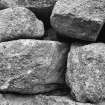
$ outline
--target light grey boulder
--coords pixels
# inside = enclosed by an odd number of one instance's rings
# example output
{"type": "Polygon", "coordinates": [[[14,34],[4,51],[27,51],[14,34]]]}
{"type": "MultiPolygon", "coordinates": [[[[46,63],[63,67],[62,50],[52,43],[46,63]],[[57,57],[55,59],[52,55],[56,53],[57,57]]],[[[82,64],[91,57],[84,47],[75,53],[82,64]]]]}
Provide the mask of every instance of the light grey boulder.
{"type": "Polygon", "coordinates": [[[4,95],[6,96],[1,96],[0,101],[0,105],[92,105],[94,104],[84,103],[80,103],[72,101],[72,100],[67,97],[57,96],[51,96],[39,95],[31,97],[21,97],[17,96],[19,97],[12,95],[4,95]]]}
{"type": "Polygon", "coordinates": [[[94,41],[96,40],[103,25],[105,21],[105,1],[103,0],[99,1],[101,0],[58,0],[55,5],[51,16],[51,23],[52,27],[62,35],[66,37],[67,36],[73,38],[75,38],[90,41],[94,41]]]}
{"type": "Polygon", "coordinates": [[[55,41],[46,41],[26,39],[20,39],[22,40],[18,40],[5,42],[0,43],[0,91],[7,92],[14,92],[28,94],[42,93],[47,92],[52,90],[57,89],[58,86],[64,83],[64,75],[66,64],[68,49],[68,45],[55,41]]]}
{"type": "Polygon", "coordinates": [[[66,78],[67,85],[70,87],[72,92],[70,93],[75,97],[77,101],[82,102],[89,102],[87,101],[94,103],[98,103],[104,100],[105,98],[105,44],[103,43],[93,43],[91,44],[86,45],[78,44],[73,44],[71,47],[70,51],[68,55],[66,78]]]}
{"type": "Polygon", "coordinates": [[[2,9],[10,7],[17,7],[15,6],[25,7],[29,9],[35,13],[37,17],[43,21],[45,26],[45,27],[49,27],[48,26],[50,22],[50,17],[53,7],[57,0],[0,0],[0,9],[2,9]]]}
{"type": "Polygon", "coordinates": [[[42,38],[40,37],[44,36],[44,26],[42,22],[43,21],[41,21],[38,19],[37,18],[30,10],[23,7],[15,7],[13,8],[9,8],[2,10],[0,10],[0,41],[4,41],[9,40],[21,38],[42,38]]]}

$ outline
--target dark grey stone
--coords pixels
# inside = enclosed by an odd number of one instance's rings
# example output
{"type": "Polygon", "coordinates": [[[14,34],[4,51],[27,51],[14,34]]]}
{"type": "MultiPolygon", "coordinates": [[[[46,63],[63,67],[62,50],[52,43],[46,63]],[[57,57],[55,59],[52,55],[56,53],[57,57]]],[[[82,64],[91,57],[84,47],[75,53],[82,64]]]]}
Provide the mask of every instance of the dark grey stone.
{"type": "Polygon", "coordinates": [[[56,31],[54,29],[50,28],[51,29],[46,30],[44,40],[47,40],[58,41],[58,39],[56,31]]]}
{"type": "Polygon", "coordinates": [[[103,0],[61,0],[57,1],[54,7],[51,17],[51,24],[55,30],[59,32],[62,35],[74,38],[90,41],[94,41],[96,40],[103,25],[105,21],[105,1],[103,0]]]}
{"type": "Polygon", "coordinates": [[[34,9],[40,8],[38,9],[49,7],[54,5],[54,3],[58,0],[0,0],[0,4],[2,8],[4,5],[4,9],[6,7],[13,7],[20,6],[32,8],[36,8],[34,9]]]}

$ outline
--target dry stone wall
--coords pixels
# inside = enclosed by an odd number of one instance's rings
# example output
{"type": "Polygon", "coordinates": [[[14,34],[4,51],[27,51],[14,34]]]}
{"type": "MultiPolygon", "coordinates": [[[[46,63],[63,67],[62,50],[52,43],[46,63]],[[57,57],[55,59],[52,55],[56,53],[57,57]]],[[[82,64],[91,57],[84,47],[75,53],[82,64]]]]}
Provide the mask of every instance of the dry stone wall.
{"type": "Polygon", "coordinates": [[[0,105],[105,105],[105,40],[104,36],[105,22],[105,0],[0,0],[0,105]]]}

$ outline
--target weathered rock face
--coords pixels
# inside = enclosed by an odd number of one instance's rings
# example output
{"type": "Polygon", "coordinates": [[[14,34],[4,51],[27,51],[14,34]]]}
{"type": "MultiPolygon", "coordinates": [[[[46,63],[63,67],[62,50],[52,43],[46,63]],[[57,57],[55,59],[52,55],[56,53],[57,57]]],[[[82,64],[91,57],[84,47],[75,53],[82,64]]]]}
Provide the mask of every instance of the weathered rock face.
{"type": "Polygon", "coordinates": [[[81,103],[75,102],[71,100],[67,97],[55,96],[48,96],[40,95],[32,97],[18,97],[10,95],[5,95],[5,97],[1,96],[0,100],[0,104],[3,105],[92,105],[94,104],[90,104],[86,103],[88,104],[84,103],[81,103]]]}
{"type": "Polygon", "coordinates": [[[102,102],[97,105],[105,105],[105,102],[102,102]]]}
{"type": "Polygon", "coordinates": [[[1,8],[0,6],[1,10],[3,6],[4,8],[8,7],[10,7],[21,6],[27,7],[31,8],[29,7],[37,8],[41,9],[42,8],[53,6],[54,4],[57,0],[0,0],[0,2],[1,8]]]}
{"type": "Polygon", "coordinates": [[[86,103],[88,104],[84,103],[81,103],[75,102],[68,98],[68,97],[54,96],[46,96],[40,95],[36,97],[35,98],[34,104],[35,103],[37,105],[92,105],[94,104],[90,104],[86,103]]]}
{"type": "Polygon", "coordinates": [[[34,12],[39,19],[43,20],[45,27],[49,27],[48,26],[50,22],[50,16],[54,5],[57,0],[0,0],[0,9],[3,9],[9,7],[13,7],[20,6],[25,7],[29,9],[34,12]]]}
{"type": "Polygon", "coordinates": [[[21,40],[5,42],[0,43],[0,91],[5,91],[23,93],[30,94],[34,93],[43,92],[47,92],[51,90],[56,89],[58,85],[63,83],[64,81],[64,72],[66,61],[67,54],[68,50],[68,46],[65,44],[55,41],[44,41],[27,39],[22,40],[21,38],[21,40]]]}
{"type": "Polygon", "coordinates": [[[103,25],[105,18],[105,1],[103,0],[99,1],[101,0],[59,0],[56,4],[53,10],[51,17],[51,23],[54,29],[60,33],[60,34],[74,38],[80,39],[84,40],[95,41],[103,25]]]}
{"type": "Polygon", "coordinates": [[[69,87],[71,88],[72,92],[76,98],[76,100],[82,102],[86,102],[88,101],[97,103],[98,102],[103,101],[103,100],[105,97],[105,44],[101,43],[95,43],[87,45],[82,46],[82,45],[79,46],[74,44],[71,48],[68,57],[67,71],[66,76],[66,81],[69,87]]]}
{"type": "Polygon", "coordinates": [[[36,16],[29,10],[23,7],[18,7],[14,8],[10,8],[6,9],[0,11],[0,41],[4,41],[18,38],[22,37],[23,38],[35,38],[42,37],[44,34],[44,26],[42,22],[36,18],[36,16]]]}
{"type": "Polygon", "coordinates": [[[1,93],[0,98],[0,105],[36,105],[34,104],[33,104],[32,99],[33,101],[33,97],[29,96],[28,97],[24,96],[26,97],[21,96],[17,96],[8,94],[2,95],[1,93]]]}

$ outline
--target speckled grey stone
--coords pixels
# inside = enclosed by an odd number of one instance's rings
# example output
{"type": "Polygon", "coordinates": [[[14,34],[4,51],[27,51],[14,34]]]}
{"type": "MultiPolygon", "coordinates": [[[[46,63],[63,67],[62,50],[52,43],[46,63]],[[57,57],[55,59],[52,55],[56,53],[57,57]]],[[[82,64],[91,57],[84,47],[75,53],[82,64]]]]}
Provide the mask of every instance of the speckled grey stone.
{"type": "Polygon", "coordinates": [[[82,103],[76,102],[72,100],[68,97],[58,96],[48,96],[40,95],[36,97],[35,98],[35,102],[34,100],[35,104],[36,105],[94,105],[92,104],[86,103],[82,103]]]}
{"type": "Polygon", "coordinates": [[[0,9],[2,9],[10,7],[14,7],[19,6],[25,7],[29,9],[35,13],[38,17],[39,18],[44,21],[46,27],[48,25],[50,18],[51,13],[54,5],[57,0],[0,0],[0,9]]]}
{"type": "Polygon", "coordinates": [[[0,4],[2,8],[4,5],[4,9],[5,7],[9,7],[22,6],[27,7],[40,8],[40,9],[43,8],[53,6],[54,4],[57,0],[0,0],[0,4]]]}
{"type": "Polygon", "coordinates": [[[12,95],[4,95],[6,96],[1,96],[0,101],[0,105],[92,105],[94,104],[85,103],[81,103],[75,102],[68,98],[69,97],[55,96],[49,96],[41,95],[30,97],[19,97],[12,95]]]}
{"type": "Polygon", "coordinates": [[[66,81],[68,86],[70,87],[73,94],[76,98],[77,101],[81,102],[85,102],[89,101],[95,103],[97,103],[104,100],[105,98],[105,44],[103,43],[91,43],[93,44],[83,45],[73,44],[71,47],[68,57],[67,71],[66,76],[66,81]]]}
{"type": "Polygon", "coordinates": [[[39,38],[43,36],[44,34],[44,26],[42,22],[43,21],[41,21],[38,19],[37,18],[30,10],[23,7],[15,7],[17,8],[13,7],[15,8],[9,8],[2,10],[0,10],[0,41],[13,40],[11,39],[22,38],[20,37],[25,38],[36,38],[40,37],[39,38]]]}
{"type": "Polygon", "coordinates": [[[36,105],[38,104],[33,104],[33,97],[31,96],[19,96],[8,94],[0,94],[0,105],[36,105]]]}
{"type": "Polygon", "coordinates": [[[104,23],[105,17],[105,0],[58,0],[55,5],[51,16],[51,24],[55,30],[66,37],[66,36],[79,39],[90,41],[94,41],[96,40],[101,29],[104,23]]]}
{"type": "Polygon", "coordinates": [[[28,94],[48,92],[48,91],[56,89],[58,86],[64,83],[64,75],[67,57],[68,47],[66,44],[55,41],[46,41],[26,39],[27,40],[23,39],[20,40],[4,42],[0,43],[0,91],[2,91],[7,92],[5,91],[11,92],[15,92],[28,94]]]}

